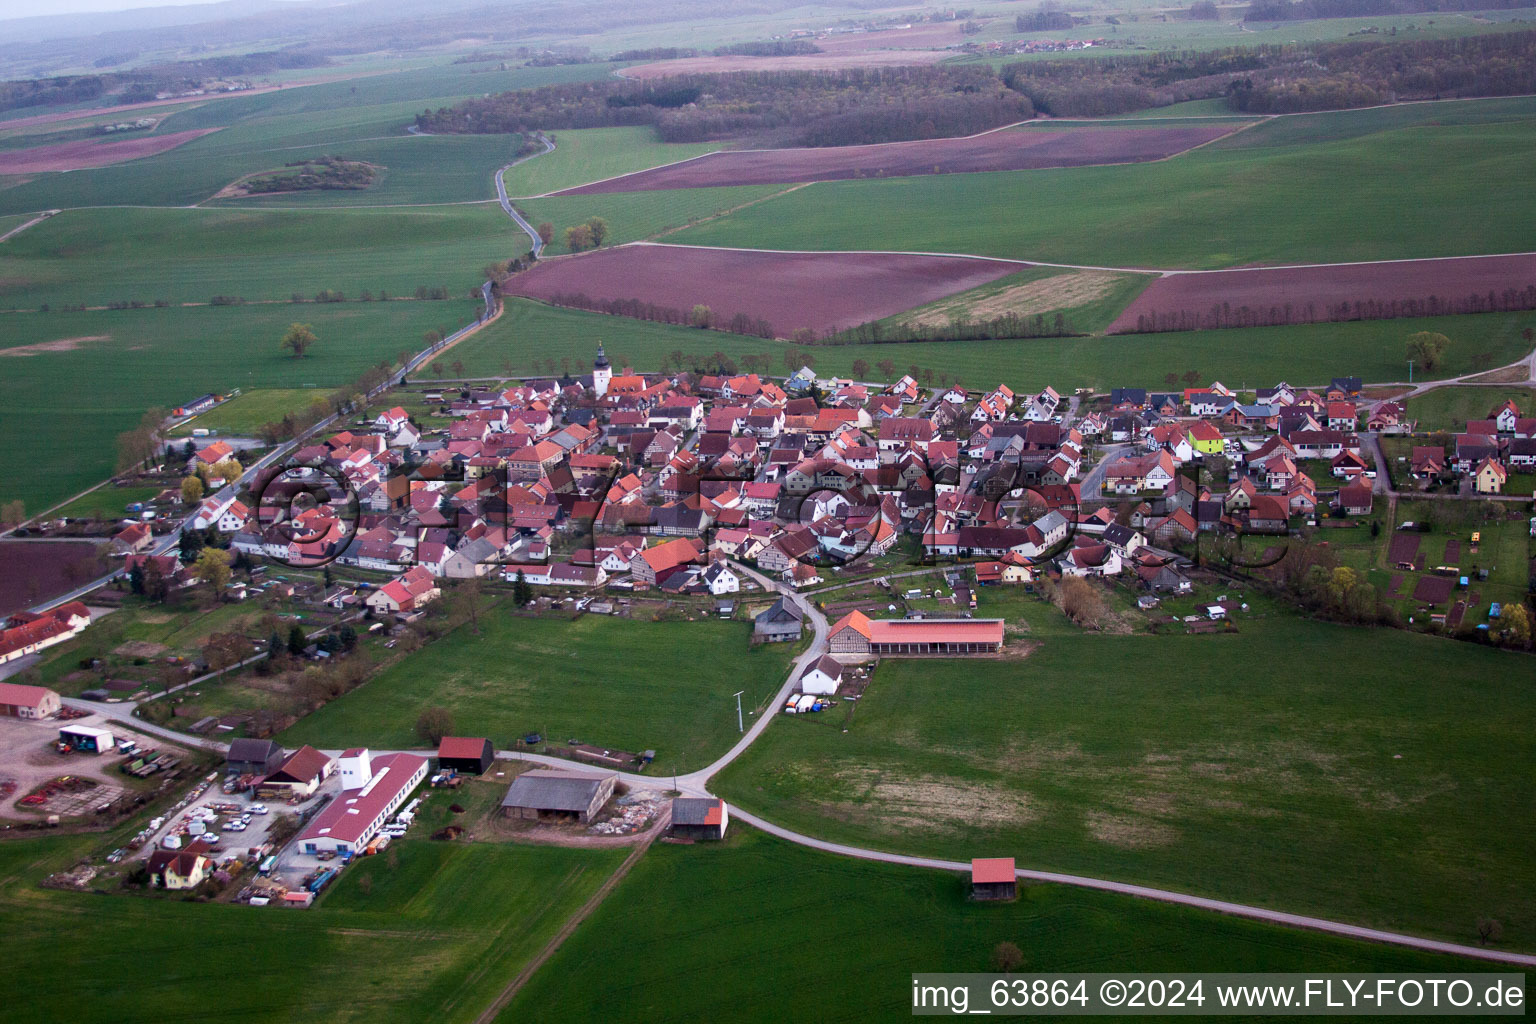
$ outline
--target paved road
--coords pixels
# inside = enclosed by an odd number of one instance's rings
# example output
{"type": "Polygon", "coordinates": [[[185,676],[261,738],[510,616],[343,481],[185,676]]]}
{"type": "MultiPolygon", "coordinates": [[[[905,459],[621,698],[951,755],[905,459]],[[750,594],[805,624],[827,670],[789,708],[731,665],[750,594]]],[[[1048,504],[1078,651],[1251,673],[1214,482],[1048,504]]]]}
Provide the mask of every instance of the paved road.
{"type": "Polygon", "coordinates": [[[503,177],[505,171],[535,157],[554,151],[555,144],[540,134],[537,139],[545,146],[543,150],[517,159],[498,169],[494,175],[494,182],[501,206],[508,215],[532,240],[532,255],[536,258],[540,256],[545,244],[535,228],[518,212],[509,199],[503,177]]]}

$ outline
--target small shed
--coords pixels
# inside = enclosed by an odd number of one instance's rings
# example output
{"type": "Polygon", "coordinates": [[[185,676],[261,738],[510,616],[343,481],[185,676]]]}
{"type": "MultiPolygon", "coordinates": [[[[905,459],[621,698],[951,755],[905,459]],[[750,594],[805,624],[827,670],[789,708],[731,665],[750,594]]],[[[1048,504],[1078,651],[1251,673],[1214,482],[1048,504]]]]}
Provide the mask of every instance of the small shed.
{"type": "Polygon", "coordinates": [[[438,753],[439,770],[452,770],[460,774],[477,776],[485,773],[494,761],[494,751],[491,741],[487,738],[446,737],[441,740],[438,753]]]}
{"type": "Polygon", "coordinates": [[[285,752],[282,746],[271,740],[240,738],[232,741],[226,758],[227,772],[235,774],[250,774],[266,776],[275,772],[284,762],[285,752]]]}
{"type": "Polygon", "coordinates": [[[600,776],[561,770],[534,770],[516,776],[501,804],[503,816],[516,818],[589,822],[612,796],[617,782],[617,776],[612,774],[600,776]]]}
{"type": "Polygon", "coordinates": [[[723,839],[728,823],[728,808],[722,799],[715,798],[679,797],[673,800],[672,808],[671,829],[674,837],[698,840],[716,840],[723,839]]]}
{"type": "Polygon", "coordinates": [[[1017,897],[1017,878],[1014,858],[973,858],[971,872],[972,898],[978,900],[1011,900],[1017,897]]]}

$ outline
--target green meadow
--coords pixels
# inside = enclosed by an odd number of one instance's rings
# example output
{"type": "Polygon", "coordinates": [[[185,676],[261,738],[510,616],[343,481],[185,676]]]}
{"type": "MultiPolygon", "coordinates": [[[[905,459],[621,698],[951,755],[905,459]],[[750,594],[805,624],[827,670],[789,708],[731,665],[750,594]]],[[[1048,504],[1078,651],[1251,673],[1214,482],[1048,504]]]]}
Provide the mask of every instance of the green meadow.
{"type": "Polygon", "coordinates": [[[377,675],[363,686],[307,716],[282,735],[287,744],[309,743],[324,748],[362,743],[385,749],[413,748],[422,743],[413,730],[423,707],[443,706],[453,714],[458,731],[487,736],[502,750],[529,732],[540,732],[554,748],[572,738],[633,753],[652,748],[658,753],[651,772],[659,775],[696,770],[723,753],[738,736],[734,691],[744,689],[743,706],[749,709],[767,700],[783,682],[790,654],[778,645],[749,649],[749,626],[738,622],[638,622],[589,614],[572,622],[514,616],[504,602],[481,611],[478,636],[468,624],[377,675]]]}
{"type": "Polygon", "coordinates": [[[608,245],[646,239],[668,230],[685,228],[694,222],[723,214],[782,192],[786,186],[772,185],[755,185],[610,194],[573,195],[518,200],[516,205],[531,223],[550,222],[556,228],[555,238],[545,251],[547,255],[565,254],[564,229],[594,216],[602,217],[609,225],[608,245]]]}
{"type": "Polygon", "coordinates": [[[744,354],[767,355],[774,373],[785,373],[784,353],[791,353],[796,368],[809,357],[819,372],[849,375],[855,359],[867,362],[869,378],[884,379],[876,364],[890,358],[896,374],[927,368],[980,388],[1003,382],[1017,389],[1135,386],[1158,386],[1170,372],[1179,376],[1192,369],[1235,388],[1264,386],[1280,380],[1321,385],[1338,374],[1358,374],[1368,381],[1396,381],[1407,377],[1406,338],[1418,330],[1441,331],[1454,339],[1443,373],[1453,375],[1510,362],[1531,351],[1521,332],[1536,325],[1536,313],[1503,314],[1108,337],[798,347],[784,343],[554,307],[524,299],[510,299],[500,320],[453,350],[469,376],[546,372],[545,360],[569,359],[572,367],[585,368],[601,339],[615,363],[654,373],[671,352],[707,358],[717,351],[737,361],[744,354]]]}
{"type": "Polygon", "coordinates": [[[312,298],[321,289],[339,290],[352,299],[365,290],[394,297],[411,296],[417,286],[448,287],[455,298],[480,284],[484,265],[526,250],[526,238],[496,204],[356,210],[111,209],[66,211],[13,238],[0,249],[0,309],[139,301],[208,302],[215,294],[284,301],[296,293],[312,298]]]}
{"type": "Polygon", "coordinates": [[[385,854],[357,864],[311,909],[299,911],[191,901],[173,897],[62,892],[37,887],[45,873],[67,867],[92,847],[93,836],[8,841],[0,846],[0,914],[12,972],[35,983],[7,992],[6,1018],[19,1021],[57,1018],[65,1001],[68,1019],[84,1024],[144,1020],[237,1019],[254,1022],[310,1020],[473,1021],[616,868],[625,851],[401,841],[385,854]]]}
{"type": "Polygon", "coordinates": [[[1536,395],[1531,388],[1514,385],[1506,387],[1449,387],[1437,388],[1407,401],[1408,416],[1417,422],[1417,430],[1461,432],[1469,420],[1484,420],[1507,399],[1514,399],[1522,417],[1536,416],[1536,395]]]}
{"type": "Polygon", "coordinates": [[[313,390],[289,388],[257,388],[244,392],[206,412],[194,416],[169,432],[168,436],[177,438],[190,437],[195,429],[205,429],[214,434],[254,436],[264,424],[282,420],[284,415],[303,409],[316,398],[324,395],[313,390]]]}
{"type": "Polygon", "coordinates": [[[508,195],[514,197],[531,197],[694,157],[724,148],[722,143],[672,144],[660,142],[651,127],[636,126],[548,132],[557,149],[528,160],[506,171],[504,180],[508,195]]]}
{"type": "Polygon", "coordinates": [[[819,183],[677,233],[668,240],[690,244],[798,249],[876,249],[954,252],[1096,266],[1219,268],[1257,263],[1332,262],[1525,251],[1536,234],[1536,199],[1522,191],[1489,194],[1487,182],[1519,180],[1536,153],[1536,99],[1515,99],[1273,119],[1216,144],[1168,160],[1149,164],[819,183]]]}
{"type": "Polygon", "coordinates": [[[115,437],[134,426],[150,406],[172,407],[206,392],[245,388],[328,389],[355,380],[367,367],[420,348],[426,330],[459,327],[477,314],[479,302],[454,300],[292,305],[284,304],[4,315],[6,348],[0,349],[0,435],[15,441],[0,451],[0,488],[6,501],[20,497],[34,513],[105,478],[115,469],[115,437]],[[278,348],[283,333],[293,321],[312,323],[320,341],[299,361],[278,348]]]}
{"type": "MultiPolygon", "coordinates": [[[[608,1018],[617,1005],[632,1019],[660,1022],[720,1019],[709,1004],[728,1006],[731,1021],[890,1021],[911,1019],[914,972],[987,972],[997,943],[1012,942],[1024,952],[1023,973],[1122,971],[1134,972],[1221,971],[1376,971],[1482,970],[1468,963],[1093,891],[1046,885],[1022,885],[1016,902],[987,904],[970,900],[964,875],[840,858],[788,844],[736,822],[724,843],[654,846],[497,1019],[583,1022],[608,1018]]],[[[978,848],[978,855],[1011,852],[978,848]]]]}
{"type": "Polygon", "coordinates": [[[716,779],[717,791],[777,824],[826,839],[895,851],[960,859],[978,855],[1015,855],[1022,866],[1109,878],[1470,943],[1480,916],[1500,919],[1510,948],[1536,949],[1536,902],[1528,882],[1536,807],[1525,769],[1536,753],[1526,722],[1536,711],[1531,657],[1395,630],[1354,628],[1306,621],[1267,603],[1226,635],[1082,634],[1049,605],[1015,591],[985,589],[979,615],[1001,615],[1039,645],[1022,660],[885,660],[856,710],[779,721],[716,779]]]}

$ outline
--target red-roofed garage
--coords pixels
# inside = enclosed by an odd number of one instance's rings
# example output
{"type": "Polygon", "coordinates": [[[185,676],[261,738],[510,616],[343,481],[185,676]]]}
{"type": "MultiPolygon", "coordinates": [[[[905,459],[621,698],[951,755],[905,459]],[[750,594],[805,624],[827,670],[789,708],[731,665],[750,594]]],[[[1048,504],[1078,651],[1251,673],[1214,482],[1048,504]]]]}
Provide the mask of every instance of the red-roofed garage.
{"type": "Polygon", "coordinates": [[[451,770],[459,774],[478,776],[487,772],[494,760],[494,750],[491,742],[488,738],[444,737],[440,743],[438,754],[439,770],[451,770]]]}

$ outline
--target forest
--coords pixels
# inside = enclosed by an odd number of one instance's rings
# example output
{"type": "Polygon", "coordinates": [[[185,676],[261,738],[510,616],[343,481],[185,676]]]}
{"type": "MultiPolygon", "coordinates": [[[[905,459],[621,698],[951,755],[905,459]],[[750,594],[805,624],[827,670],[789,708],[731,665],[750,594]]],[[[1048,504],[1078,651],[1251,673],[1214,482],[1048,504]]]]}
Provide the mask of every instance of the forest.
{"type": "Polygon", "coordinates": [[[1021,92],[1009,89],[995,72],[984,66],[851,69],[832,72],[753,72],[677,76],[655,83],[614,80],[557,85],[469,100],[452,107],[423,112],[415,121],[421,130],[436,133],[502,133],[649,124],[666,143],[746,139],[759,146],[831,146],[967,135],[1032,117],[1034,107],[1021,92]]]}
{"type": "Polygon", "coordinates": [[[1527,31],[1435,40],[1395,41],[1391,39],[1150,54],[1009,64],[1002,70],[1005,84],[1027,96],[1036,109],[1048,115],[1074,117],[1108,116],[1196,99],[1224,97],[1235,111],[1267,114],[1340,109],[1409,100],[1516,95],[1536,92],[1536,32],[1527,31]]]}

